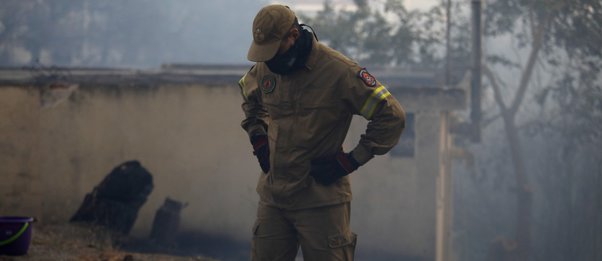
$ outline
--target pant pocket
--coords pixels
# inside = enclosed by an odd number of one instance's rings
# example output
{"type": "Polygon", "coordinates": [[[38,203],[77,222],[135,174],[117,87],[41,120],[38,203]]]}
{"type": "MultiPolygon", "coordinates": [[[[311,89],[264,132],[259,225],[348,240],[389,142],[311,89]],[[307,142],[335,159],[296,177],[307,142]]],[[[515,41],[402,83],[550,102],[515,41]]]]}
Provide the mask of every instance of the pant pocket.
{"type": "Polygon", "coordinates": [[[350,233],[346,234],[342,234],[329,236],[328,240],[328,244],[331,250],[332,257],[334,257],[334,260],[339,260],[350,261],[354,260],[354,255],[357,242],[357,235],[354,233],[350,233]]]}
{"type": "Polygon", "coordinates": [[[346,234],[339,234],[333,235],[328,237],[328,244],[330,248],[339,248],[347,246],[351,246],[355,248],[355,247],[357,240],[357,235],[354,233],[350,233],[346,234]]]}

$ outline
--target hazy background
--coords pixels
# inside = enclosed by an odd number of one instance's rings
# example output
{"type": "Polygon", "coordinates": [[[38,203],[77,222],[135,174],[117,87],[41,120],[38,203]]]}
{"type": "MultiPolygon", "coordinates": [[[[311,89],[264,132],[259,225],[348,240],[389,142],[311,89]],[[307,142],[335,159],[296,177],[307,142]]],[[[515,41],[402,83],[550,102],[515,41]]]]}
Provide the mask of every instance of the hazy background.
{"type": "MultiPolygon", "coordinates": [[[[297,13],[311,15],[322,8],[323,3],[319,0],[293,1],[230,0],[216,1],[182,0],[168,3],[160,0],[123,1],[92,1],[88,0],[34,1],[3,0],[0,9],[0,66],[21,66],[36,61],[49,65],[100,67],[120,67],[155,68],[164,63],[247,64],[246,53],[251,41],[251,27],[254,16],[263,5],[271,3],[280,3],[290,5],[297,13]]],[[[331,2],[336,8],[355,9],[353,1],[336,0],[331,2]]],[[[409,6],[424,8],[435,1],[410,1],[409,6]]]]}
{"type": "MultiPolygon", "coordinates": [[[[474,143],[459,133],[453,145],[464,151],[454,161],[454,249],[459,260],[485,260],[496,252],[496,242],[504,242],[510,248],[517,245],[530,249],[525,260],[600,260],[602,245],[602,81],[601,77],[602,7],[598,0],[566,1],[562,0],[500,1],[490,0],[483,5],[483,66],[488,72],[483,77],[483,103],[482,142],[474,143]]],[[[40,1],[3,0],[0,6],[0,66],[22,67],[38,62],[46,65],[98,67],[156,68],[165,63],[222,64],[248,64],[245,58],[251,40],[250,29],[254,15],[267,1],[238,0],[210,1],[181,0],[169,2],[157,0],[119,1],[84,1],[78,0],[40,1]]],[[[398,1],[390,0],[368,1],[319,1],[286,1],[306,23],[313,25],[322,41],[368,66],[384,66],[429,70],[441,75],[445,67],[445,1],[398,1]]],[[[452,1],[449,59],[452,80],[461,79],[470,68],[471,46],[470,1],[452,1]]],[[[454,112],[456,122],[469,122],[468,111],[454,112]]],[[[244,198],[244,213],[252,212],[254,201],[244,198]]],[[[389,201],[395,193],[393,189],[382,195],[389,201]]],[[[371,212],[390,214],[385,207],[371,212]]],[[[501,250],[500,259],[509,251],[501,250]]],[[[250,164],[253,159],[250,155],[245,160],[250,164]]],[[[238,123],[227,126],[239,129],[238,123]]]]}
{"type": "Polygon", "coordinates": [[[160,0],[127,1],[20,1],[7,0],[2,2],[0,13],[2,20],[0,27],[2,47],[0,47],[2,65],[23,65],[35,60],[48,64],[76,66],[131,67],[141,68],[158,67],[163,63],[177,62],[182,63],[226,64],[246,62],[246,49],[250,41],[250,24],[256,12],[264,3],[259,1],[245,0],[205,1],[185,0],[168,3],[160,0]]]}

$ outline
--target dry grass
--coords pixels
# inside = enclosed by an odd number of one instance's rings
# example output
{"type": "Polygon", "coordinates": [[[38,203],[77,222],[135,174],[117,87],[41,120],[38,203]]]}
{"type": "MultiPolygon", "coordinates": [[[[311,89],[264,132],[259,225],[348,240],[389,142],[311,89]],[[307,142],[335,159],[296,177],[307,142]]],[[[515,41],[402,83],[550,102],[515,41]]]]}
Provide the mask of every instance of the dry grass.
{"type": "Polygon", "coordinates": [[[131,253],[118,250],[112,246],[111,235],[104,229],[75,224],[48,224],[34,223],[32,242],[27,255],[18,257],[0,256],[0,261],[28,261],[32,260],[39,261],[133,261],[209,261],[215,260],[203,257],[182,257],[165,255],[153,254],[131,253]]]}

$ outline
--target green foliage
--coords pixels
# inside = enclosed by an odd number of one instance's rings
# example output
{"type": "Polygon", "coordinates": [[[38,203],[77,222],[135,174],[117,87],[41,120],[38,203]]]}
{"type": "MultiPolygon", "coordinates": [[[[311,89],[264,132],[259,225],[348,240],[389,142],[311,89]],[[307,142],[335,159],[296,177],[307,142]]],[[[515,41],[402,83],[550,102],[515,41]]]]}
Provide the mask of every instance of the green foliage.
{"type": "MultiPolygon", "coordinates": [[[[355,1],[356,7],[355,11],[341,10],[336,10],[330,0],[326,0],[322,10],[312,17],[301,15],[303,21],[315,28],[321,41],[351,57],[366,66],[401,66],[439,70],[445,67],[445,32],[446,28],[445,5],[444,1],[426,11],[412,10],[407,10],[401,0],[374,1],[355,1]]],[[[454,20],[452,22],[452,30],[450,50],[450,60],[452,71],[452,82],[458,82],[469,67],[470,59],[470,26],[466,8],[462,8],[462,3],[456,1],[453,5],[454,20]]]]}
{"type": "Polygon", "coordinates": [[[315,17],[301,16],[305,22],[315,28],[321,40],[325,42],[331,47],[340,51],[364,64],[385,66],[411,63],[412,59],[410,50],[414,40],[414,33],[405,26],[390,22],[385,16],[389,14],[404,14],[405,10],[399,1],[387,1],[388,8],[384,12],[372,7],[368,1],[354,1],[356,7],[355,11],[336,10],[330,0],[326,0],[322,9],[315,17]]]}

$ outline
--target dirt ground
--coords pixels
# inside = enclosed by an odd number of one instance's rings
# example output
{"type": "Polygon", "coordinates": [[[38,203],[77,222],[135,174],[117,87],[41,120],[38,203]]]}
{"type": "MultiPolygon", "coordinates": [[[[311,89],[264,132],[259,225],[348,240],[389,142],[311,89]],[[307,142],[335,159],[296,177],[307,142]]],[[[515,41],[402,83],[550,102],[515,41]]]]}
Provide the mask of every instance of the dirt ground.
{"type": "Polygon", "coordinates": [[[120,250],[113,246],[112,236],[105,229],[76,224],[41,224],[38,222],[33,224],[33,230],[32,241],[27,255],[15,257],[7,256],[0,256],[0,261],[72,261],[177,261],[217,261],[217,260],[200,256],[188,257],[155,254],[135,253],[120,250]]]}

